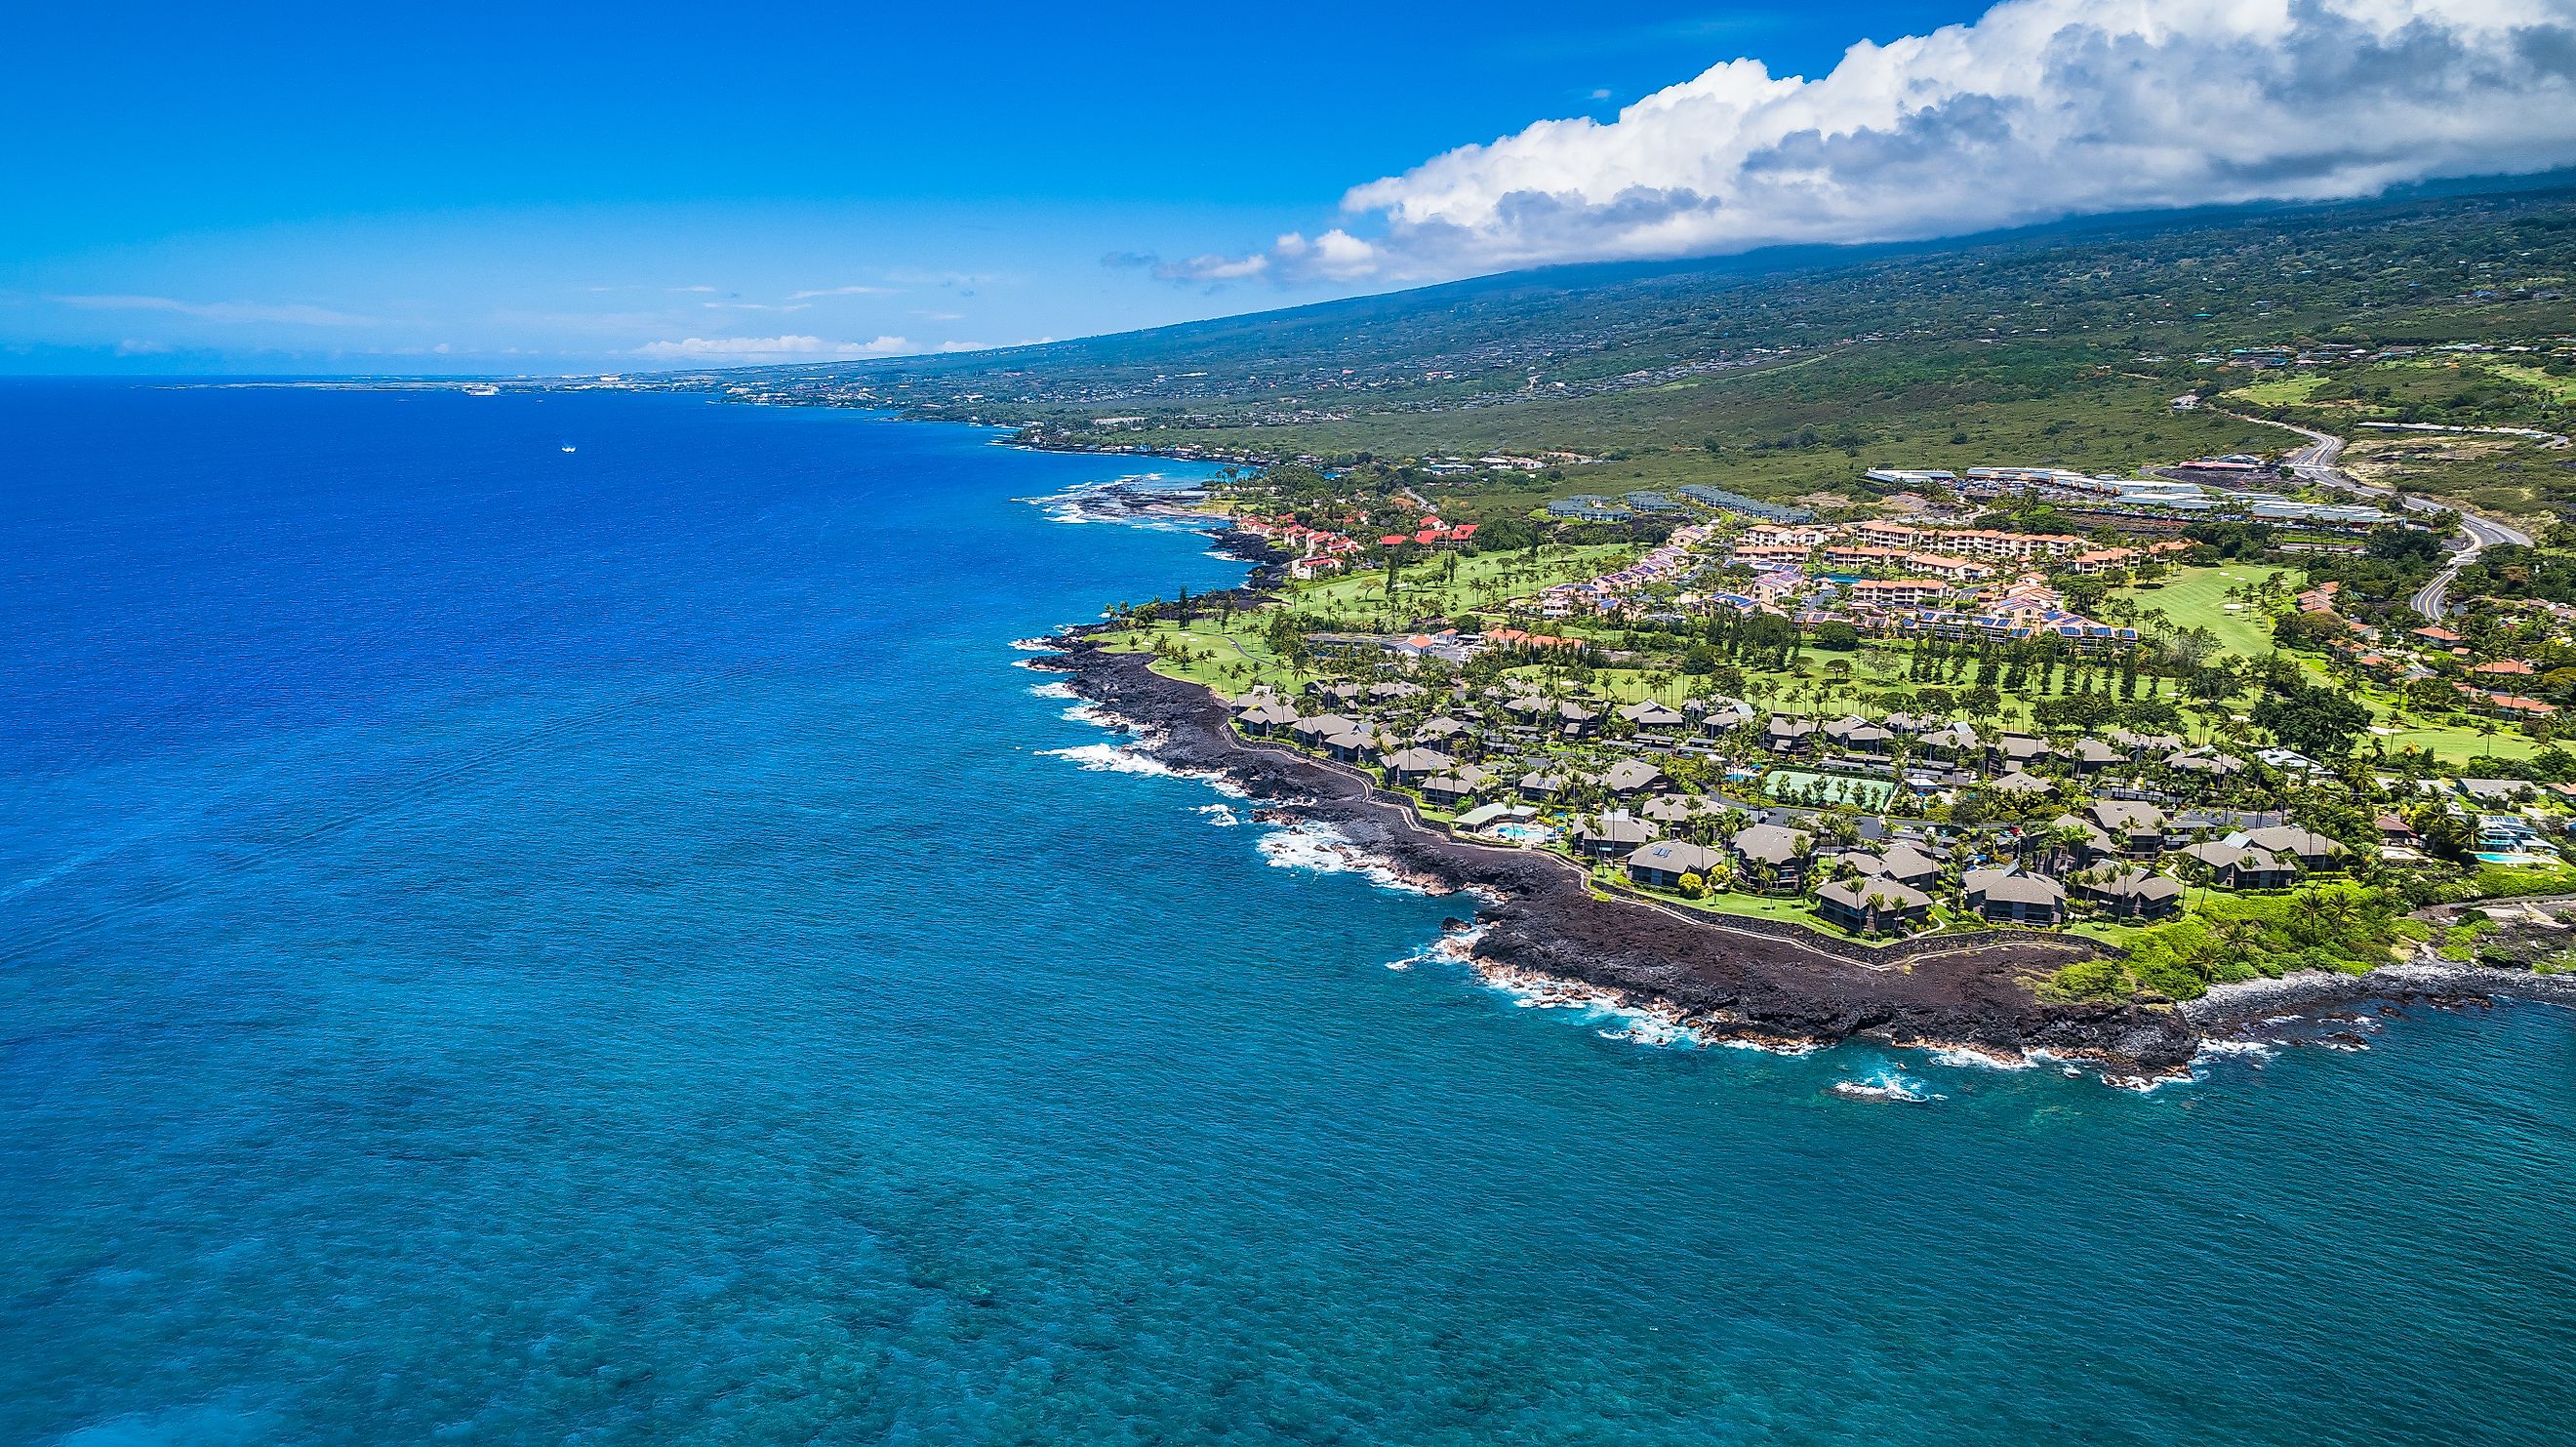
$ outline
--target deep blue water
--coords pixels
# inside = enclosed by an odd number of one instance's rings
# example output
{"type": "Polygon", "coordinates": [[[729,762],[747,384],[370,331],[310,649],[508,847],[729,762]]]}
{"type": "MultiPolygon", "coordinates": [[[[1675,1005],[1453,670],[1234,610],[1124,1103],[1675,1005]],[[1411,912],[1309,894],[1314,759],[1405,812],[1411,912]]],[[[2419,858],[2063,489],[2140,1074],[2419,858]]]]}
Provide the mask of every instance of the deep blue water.
{"type": "Polygon", "coordinates": [[[2235,1060],[2149,1096],[1854,1047],[1800,1059],[1637,1045],[1569,1012],[1531,1010],[1418,953],[1450,906],[1266,858],[1257,826],[1218,827],[1201,783],[1086,769],[1046,751],[1098,744],[1005,645],[1101,606],[1237,576],[1190,534],[1062,524],[1019,499],[1110,475],[1102,461],[1007,452],[964,430],[633,396],[507,397],[30,383],[0,389],[0,1444],[537,1442],[2564,1442],[2576,1339],[2576,1029],[2542,1006],[2389,1022],[2368,1052],[2235,1060]],[[1895,1070],[1922,1083],[1923,1104],[1847,1100],[1826,1087],[1895,1070]]]}

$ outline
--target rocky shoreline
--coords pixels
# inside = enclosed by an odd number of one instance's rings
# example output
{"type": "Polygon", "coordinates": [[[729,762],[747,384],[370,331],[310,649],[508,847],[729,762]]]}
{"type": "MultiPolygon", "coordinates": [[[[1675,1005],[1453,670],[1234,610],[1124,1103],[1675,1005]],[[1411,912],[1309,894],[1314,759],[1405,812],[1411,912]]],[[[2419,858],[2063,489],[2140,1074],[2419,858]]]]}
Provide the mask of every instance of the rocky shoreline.
{"type": "MultiPolygon", "coordinates": [[[[1593,892],[1582,870],[1547,853],[1467,843],[1421,823],[1356,772],[1236,735],[1226,705],[1208,689],[1152,672],[1149,657],[1100,649],[1093,624],[1045,640],[1060,651],[1026,665],[1055,672],[1109,724],[1132,732],[1139,748],[1177,772],[1218,778],[1253,801],[1265,821],[1328,826],[1355,856],[1392,880],[1436,894],[1470,892],[1478,902],[1471,921],[1452,917],[1447,950],[1498,986],[1547,1000],[1597,1002],[1697,1040],[1798,1052],[1864,1036],[1897,1046],[1969,1053],[2005,1062],[2051,1061],[2094,1068],[2107,1083],[2142,1088],[2181,1078],[2209,1044],[2262,1034],[2288,1016],[2333,1020],[2330,1011],[2374,1000],[2442,1006],[2483,1005],[2498,993],[2576,1002],[2576,984],[2475,965],[2407,963],[2359,976],[2316,975],[2222,987],[2186,1006],[2042,1001],[2032,986],[2070,958],[2067,936],[1983,937],[1971,948],[1946,948],[1935,935],[1898,960],[1866,959],[1819,934],[1810,941],[1593,892]]],[[[1255,607],[1277,585],[1282,557],[1263,540],[1230,529],[1212,534],[1214,548],[1255,565],[1238,602],[1255,607]]]]}
{"type": "Polygon", "coordinates": [[[2040,937],[1945,952],[1933,948],[1895,968],[1876,968],[1837,954],[1821,938],[1813,944],[1682,918],[1646,904],[1595,898],[1579,869],[1539,852],[1469,844],[1424,827],[1357,777],[1313,759],[1240,741],[1224,704],[1204,688],[1153,673],[1143,655],[1108,652],[1075,629],[1059,638],[1063,653],[1030,663],[1064,673],[1071,689],[1139,737],[1141,746],[1174,770],[1223,778],[1266,810],[1327,826],[1398,878],[1438,893],[1473,891],[1478,900],[1469,963],[1500,983],[1560,982],[1711,1041],[1736,1040],[1790,1047],[1829,1045],[1862,1034],[1903,1046],[1967,1049],[2004,1057],[2034,1051],[2099,1065],[2107,1077],[2125,1081],[2175,1077],[2197,1053],[2201,1038],[2175,1011],[2130,1005],[2045,1003],[2033,996],[2029,981],[2066,961],[2064,948],[2040,937]]]}

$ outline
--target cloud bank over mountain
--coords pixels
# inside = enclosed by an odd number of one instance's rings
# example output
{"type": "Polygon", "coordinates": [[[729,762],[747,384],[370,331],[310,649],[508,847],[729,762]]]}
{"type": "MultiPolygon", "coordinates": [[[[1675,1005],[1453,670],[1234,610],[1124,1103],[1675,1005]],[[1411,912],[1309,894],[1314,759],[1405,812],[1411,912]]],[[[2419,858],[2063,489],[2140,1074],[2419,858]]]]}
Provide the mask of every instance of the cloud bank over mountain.
{"type": "Polygon", "coordinates": [[[2087,214],[2205,204],[2342,199],[2439,177],[2537,171],[2576,163],[2576,0],[2007,0],[1973,23],[1850,49],[1823,78],[1773,77],[1759,60],[1732,59],[1629,105],[1613,121],[1545,120],[1488,144],[1464,146],[1345,195],[1346,223],[1312,236],[1291,232],[1260,253],[1163,263],[1163,274],[1202,283],[1264,278],[1286,283],[1426,280],[1560,262],[1724,254],[1779,243],[1906,241],[2087,214]]]}

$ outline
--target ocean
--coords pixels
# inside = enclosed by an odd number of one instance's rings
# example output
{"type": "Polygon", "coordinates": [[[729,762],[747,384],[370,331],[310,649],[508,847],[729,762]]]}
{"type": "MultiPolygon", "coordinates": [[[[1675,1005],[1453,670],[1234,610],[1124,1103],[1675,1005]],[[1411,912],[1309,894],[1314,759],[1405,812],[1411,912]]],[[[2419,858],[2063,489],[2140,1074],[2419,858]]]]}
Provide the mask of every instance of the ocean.
{"type": "Polygon", "coordinates": [[[0,1444],[550,1442],[1231,1443],[2563,1442],[2576,1415],[2576,1020],[2549,1006],[2368,1017],[2366,1050],[2241,1051],[2153,1093],[1858,1045],[1795,1057],[1657,1043],[1597,1008],[1532,1008],[1427,948],[1464,904],[1383,887],[1197,780],[1158,774],[1056,698],[1011,641],[1243,571],[1187,530],[1067,522],[1041,499],[1160,463],[1011,451],[980,431],[684,397],[0,383],[0,1444]]]}

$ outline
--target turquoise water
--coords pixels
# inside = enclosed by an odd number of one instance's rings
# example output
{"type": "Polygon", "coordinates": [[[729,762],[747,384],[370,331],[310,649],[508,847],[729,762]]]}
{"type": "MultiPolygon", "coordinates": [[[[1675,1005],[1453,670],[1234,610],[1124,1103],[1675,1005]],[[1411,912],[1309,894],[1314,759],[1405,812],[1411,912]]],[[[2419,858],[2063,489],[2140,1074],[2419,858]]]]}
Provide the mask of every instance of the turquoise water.
{"type": "Polygon", "coordinates": [[[1010,453],[967,431],[626,395],[532,398],[19,384],[0,392],[0,1241],[0,1443],[775,1442],[2527,1442],[2565,1439],[2576,1302],[2576,1031],[2541,1006],[2377,1022],[2367,1052],[2234,1056],[2151,1096],[1859,1047],[1797,1058],[1640,1045],[1612,1017],[1526,1008],[1423,951],[1454,906],[1329,872],[1198,782],[1111,769],[1006,644],[1100,606],[1235,576],[1190,534],[1059,523],[1021,499],[1104,477],[1114,462],[1010,453]],[[1920,1102],[1831,1094],[1844,1081],[1901,1086],[1920,1102]]]}

